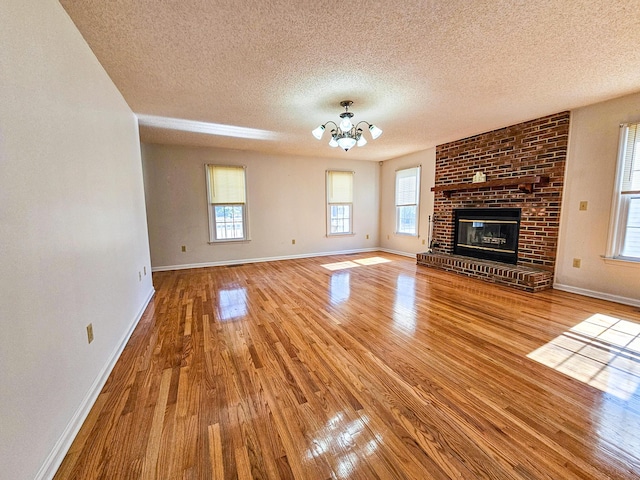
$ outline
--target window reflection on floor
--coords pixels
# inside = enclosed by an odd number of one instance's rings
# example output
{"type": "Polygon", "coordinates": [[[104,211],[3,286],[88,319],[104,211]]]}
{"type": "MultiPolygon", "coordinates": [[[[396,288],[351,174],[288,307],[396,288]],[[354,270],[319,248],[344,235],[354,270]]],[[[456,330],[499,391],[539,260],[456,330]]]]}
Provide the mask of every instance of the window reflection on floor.
{"type": "Polygon", "coordinates": [[[217,308],[218,312],[218,316],[221,321],[225,321],[234,320],[243,317],[247,314],[247,295],[246,288],[237,288],[235,289],[230,289],[220,290],[218,293],[218,303],[217,308]]]}
{"type": "Polygon", "coordinates": [[[396,286],[395,299],[393,314],[394,326],[409,333],[415,333],[416,323],[415,292],[415,277],[400,274],[397,278],[396,286]]]}
{"type": "Polygon", "coordinates": [[[308,450],[305,457],[309,462],[325,455],[337,456],[336,472],[338,473],[338,478],[350,478],[355,475],[361,458],[367,458],[375,454],[379,444],[384,442],[381,434],[376,433],[372,436],[367,425],[370,419],[364,414],[351,420],[342,412],[338,412],[313,434],[313,448],[308,450]]]}
{"type": "Polygon", "coordinates": [[[331,275],[329,289],[330,300],[333,305],[337,305],[349,299],[350,293],[350,273],[348,272],[338,272],[331,275]]]}
{"type": "Polygon", "coordinates": [[[628,399],[637,392],[640,384],[640,324],[601,314],[595,314],[536,350],[527,355],[527,357],[624,400],[628,399]]]}

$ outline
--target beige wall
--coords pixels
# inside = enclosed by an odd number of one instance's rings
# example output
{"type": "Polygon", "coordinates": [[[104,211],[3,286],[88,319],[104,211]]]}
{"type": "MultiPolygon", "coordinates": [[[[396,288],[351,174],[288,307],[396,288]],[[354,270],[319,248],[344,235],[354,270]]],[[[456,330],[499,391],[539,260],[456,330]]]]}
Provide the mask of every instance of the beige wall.
{"type": "Polygon", "coordinates": [[[381,169],[381,191],[380,202],[381,206],[380,225],[380,248],[412,256],[417,253],[426,251],[428,247],[429,216],[433,216],[434,195],[430,189],[435,185],[435,148],[426,150],[383,162],[381,169]],[[400,169],[414,167],[421,164],[419,236],[415,237],[395,234],[395,172],[400,169]]]}
{"type": "Polygon", "coordinates": [[[2,333],[0,339],[0,477],[15,480],[51,477],[74,434],[128,332],[152,292],[150,274],[139,280],[137,272],[150,267],[138,135],[134,116],[58,2],[54,0],[3,0],[0,4],[0,220],[0,309],[2,333]],[[85,328],[92,321],[96,340],[88,345],[85,328]]]}
{"type": "Polygon", "coordinates": [[[555,287],[589,295],[640,305],[640,264],[603,259],[606,249],[616,166],[620,123],[640,120],[640,93],[581,108],[572,112],[563,201],[555,287]],[[588,211],[579,211],[580,201],[588,201],[588,211]],[[574,268],[572,264],[573,258],[581,258],[581,268],[574,268]]]}
{"type": "Polygon", "coordinates": [[[370,249],[378,246],[379,186],[379,167],[377,162],[357,161],[349,160],[346,152],[344,159],[327,159],[268,155],[252,152],[205,148],[143,144],[142,152],[152,263],[154,269],[164,269],[312,255],[332,252],[370,249]],[[251,242],[209,244],[205,171],[205,163],[229,165],[243,165],[247,167],[248,212],[251,242]],[[326,237],[326,210],[325,174],[326,169],[354,170],[354,236],[326,237]],[[188,247],[186,252],[181,252],[181,245],[188,247]]]}

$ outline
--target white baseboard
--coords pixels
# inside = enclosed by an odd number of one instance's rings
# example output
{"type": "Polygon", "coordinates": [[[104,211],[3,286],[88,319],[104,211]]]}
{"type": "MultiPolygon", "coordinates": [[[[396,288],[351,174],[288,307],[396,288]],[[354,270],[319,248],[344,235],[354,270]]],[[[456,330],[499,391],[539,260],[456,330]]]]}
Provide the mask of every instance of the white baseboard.
{"type": "Polygon", "coordinates": [[[152,267],[152,272],[168,271],[195,268],[236,265],[250,263],[256,263],[272,261],[286,260],[326,256],[380,251],[384,249],[376,248],[369,248],[346,250],[326,252],[310,253],[286,256],[269,257],[245,259],[228,260],[213,262],[207,262],[191,264],[187,264],[152,267]]]}
{"type": "Polygon", "coordinates": [[[379,251],[382,251],[387,253],[394,254],[411,258],[415,259],[417,254],[415,253],[406,252],[400,251],[384,248],[378,248],[379,251]]]}
{"type": "Polygon", "coordinates": [[[594,291],[577,287],[555,283],[554,283],[552,288],[559,290],[582,295],[590,297],[638,307],[640,307],[640,299],[636,299],[602,292],[594,291]]]}
{"type": "Polygon", "coordinates": [[[48,480],[53,479],[72,443],[89,413],[134,330],[138,324],[155,291],[152,286],[140,309],[128,329],[122,337],[118,345],[111,355],[109,359],[95,379],[81,403],[69,422],[35,477],[35,480],[48,480]]]}

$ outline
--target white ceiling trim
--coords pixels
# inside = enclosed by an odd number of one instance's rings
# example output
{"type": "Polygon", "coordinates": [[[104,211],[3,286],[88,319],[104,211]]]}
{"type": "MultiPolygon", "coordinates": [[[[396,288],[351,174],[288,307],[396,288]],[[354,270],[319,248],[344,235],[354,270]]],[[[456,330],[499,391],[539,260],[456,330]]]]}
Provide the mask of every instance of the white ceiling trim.
{"type": "Polygon", "coordinates": [[[265,130],[236,126],[174,118],[157,116],[142,114],[136,114],[138,119],[139,125],[148,127],[189,132],[240,138],[260,140],[277,140],[279,136],[276,132],[265,130]]]}

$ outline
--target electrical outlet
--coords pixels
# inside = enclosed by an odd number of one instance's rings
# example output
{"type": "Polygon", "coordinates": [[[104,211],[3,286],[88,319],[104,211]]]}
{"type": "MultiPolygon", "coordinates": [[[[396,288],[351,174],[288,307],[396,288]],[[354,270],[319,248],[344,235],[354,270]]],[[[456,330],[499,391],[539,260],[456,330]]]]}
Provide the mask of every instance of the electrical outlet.
{"type": "Polygon", "coordinates": [[[89,324],[88,324],[86,328],[87,334],[88,343],[90,344],[93,341],[94,337],[93,327],[91,323],[89,324]]]}
{"type": "Polygon", "coordinates": [[[581,259],[577,258],[574,258],[573,261],[573,267],[576,268],[580,268],[581,266],[581,259]]]}
{"type": "Polygon", "coordinates": [[[188,251],[186,250],[186,246],[184,244],[181,248],[182,253],[183,252],[184,252],[188,251]]]}
{"type": "Polygon", "coordinates": [[[426,239],[422,239],[422,245],[425,245],[426,243],[426,239]]]}
{"type": "Polygon", "coordinates": [[[296,241],[295,239],[292,239],[292,243],[291,241],[292,245],[295,245],[296,241]]]}
{"type": "Polygon", "coordinates": [[[389,240],[390,239],[390,235],[387,235],[387,239],[389,240]]]}
{"type": "Polygon", "coordinates": [[[367,234],[366,237],[366,239],[369,239],[369,234],[367,234]]]}
{"type": "Polygon", "coordinates": [[[579,208],[580,211],[585,211],[587,210],[588,202],[586,201],[580,201],[579,208]]]}

